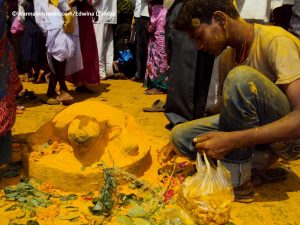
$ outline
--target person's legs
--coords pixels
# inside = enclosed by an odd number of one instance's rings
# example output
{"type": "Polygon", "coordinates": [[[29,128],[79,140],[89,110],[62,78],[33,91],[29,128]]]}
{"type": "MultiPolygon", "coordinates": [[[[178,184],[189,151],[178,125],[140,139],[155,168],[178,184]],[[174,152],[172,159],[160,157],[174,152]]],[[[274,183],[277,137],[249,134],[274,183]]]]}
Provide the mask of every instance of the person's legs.
{"type": "Polygon", "coordinates": [[[65,72],[66,60],[65,60],[61,62],[52,57],[52,62],[55,73],[54,76],[54,80],[55,80],[59,83],[60,87],[60,93],[58,97],[57,96],[57,100],[66,104],[68,104],[72,102],[73,101],[73,97],[68,93],[68,89],[66,85],[65,78],[65,72]]]}
{"type": "Polygon", "coordinates": [[[219,114],[216,115],[199,119],[191,121],[176,125],[172,130],[171,133],[170,137],[170,141],[176,149],[177,152],[184,155],[188,156],[190,158],[195,159],[196,157],[196,153],[197,153],[194,147],[194,143],[193,140],[195,137],[208,132],[213,131],[217,131],[218,129],[219,118],[219,114]]]}
{"type": "Polygon", "coordinates": [[[107,26],[107,32],[106,39],[107,37],[106,43],[107,41],[106,61],[106,75],[109,76],[113,75],[114,74],[113,70],[113,66],[114,50],[113,33],[113,24],[106,24],[107,26]]]}
{"type": "Polygon", "coordinates": [[[143,80],[144,80],[145,76],[147,60],[148,52],[148,44],[149,38],[148,31],[149,17],[147,17],[141,16],[140,21],[140,71],[137,77],[143,80]]]}
{"type": "Polygon", "coordinates": [[[0,155],[0,165],[2,165],[10,162],[11,161],[12,153],[12,136],[11,131],[10,131],[5,134],[1,136],[0,137],[0,144],[1,148],[0,155]]]}
{"type": "MultiPolygon", "coordinates": [[[[239,66],[230,71],[225,81],[223,89],[223,106],[220,115],[219,129],[223,131],[228,131],[243,130],[268,124],[281,118],[291,111],[290,106],[287,98],[283,92],[273,83],[258,71],[248,66],[239,66]]],[[[224,157],[223,164],[230,170],[232,182],[234,188],[240,187],[250,181],[254,147],[239,149],[233,151],[224,157]]]]}
{"type": "Polygon", "coordinates": [[[105,79],[106,77],[106,53],[107,49],[106,44],[106,37],[107,33],[106,28],[107,28],[107,24],[99,23],[95,23],[94,26],[96,36],[98,52],[99,60],[99,67],[100,79],[105,79]]]}
{"type": "Polygon", "coordinates": [[[135,78],[137,79],[141,79],[141,21],[140,17],[136,17],[134,18],[135,20],[136,38],[136,71],[135,78]]]}

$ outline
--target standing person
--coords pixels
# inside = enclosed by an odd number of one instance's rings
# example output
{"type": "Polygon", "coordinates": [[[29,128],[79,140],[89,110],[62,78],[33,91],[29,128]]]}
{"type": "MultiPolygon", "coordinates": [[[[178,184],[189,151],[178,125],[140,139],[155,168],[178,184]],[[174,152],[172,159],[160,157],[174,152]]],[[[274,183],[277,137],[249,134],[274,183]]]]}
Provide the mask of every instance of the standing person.
{"type": "Polygon", "coordinates": [[[50,98],[45,102],[48,104],[58,104],[61,102],[64,104],[70,104],[73,102],[73,98],[69,93],[65,80],[65,76],[77,72],[83,68],[78,32],[78,24],[72,20],[71,14],[66,14],[63,18],[62,13],[72,12],[66,0],[43,0],[34,0],[35,12],[39,13],[35,17],[37,23],[46,37],[46,45],[48,62],[53,73],[51,74],[48,86],[47,95],[50,98]],[[57,96],[56,89],[57,81],[60,86],[60,92],[57,96]]]}
{"type": "Polygon", "coordinates": [[[160,160],[167,158],[172,151],[195,159],[196,152],[205,151],[208,156],[215,159],[221,159],[224,165],[230,172],[235,195],[237,200],[250,199],[253,191],[253,186],[266,182],[287,178],[287,171],[282,168],[269,169],[271,165],[280,157],[286,160],[294,160],[300,158],[300,64],[300,40],[280,27],[250,24],[241,19],[231,0],[186,0],[176,21],[177,28],[187,32],[196,42],[197,48],[218,55],[226,49],[220,60],[220,92],[222,103],[220,114],[177,125],[172,131],[170,140],[174,148],[166,148],[162,150],[160,160]]]}
{"type": "Polygon", "coordinates": [[[145,85],[148,89],[144,93],[149,95],[156,94],[166,93],[168,88],[168,76],[169,66],[167,60],[166,48],[165,43],[165,33],[166,19],[167,9],[163,7],[163,0],[149,0],[149,6],[150,23],[148,29],[149,34],[148,53],[146,68],[145,85]]]}
{"type": "Polygon", "coordinates": [[[300,39],[300,0],[295,0],[294,3],[292,10],[292,16],[290,21],[289,28],[288,30],[300,39]]]}
{"type": "Polygon", "coordinates": [[[42,75],[47,72],[41,70],[43,66],[45,70],[44,66],[46,63],[46,58],[45,39],[42,32],[36,23],[35,18],[33,14],[34,10],[33,0],[21,0],[21,4],[24,9],[26,13],[32,13],[32,15],[25,16],[24,27],[24,31],[22,39],[21,48],[23,64],[25,68],[25,81],[29,82],[29,77],[31,77],[31,73],[34,71],[35,82],[38,83],[42,82],[42,75]]]}
{"type": "Polygon", "coordinates": [[[15,96],[22,90],[22,86],[20,81],[18,75],[15,62],[13,53],[7,37],[6,28],[7,5],[5,0],[0,0],[0,180],[5,176],[11,177],[18,175],[20,168],[15,165],[11,163],[12,151],[12,135],[11,130],[14,124],[16,116],[16,105],[15,96]]]}
{"type": "MultiPolygon", "coordinates": [[[[100,80],[99,71],[99,60],[98,55],[96,38],[94,29],[93,24],[93,19],[91,15],[82,15],[78,17],[79,33],[80,45],[83,63],[83,69],[71,75],[66,77],[67,81],[71,82],[77,86],[75,90],[81,93],[92,93],[94,92],[90,89],[92,86],[99,85],[100,80]]],[[[94,13],[94,21],[97,22],[97,17],[92,4],[91,0],[84,0],[82,1],[76,0],[71,3],[71,6],[77,6],[77,11],[83,14],[86,13],[94,13]]]]}
{"type": "Polygon", "coordinates": [[[168,89],[165,107],[165,115],[170,122],[166,127],[167,129],[171,129],[177,124],[200,118],[204,116],[206,102],[208,91],[214,60],[214,56],[208,54],[196,48],[195,41],[190,38],[187,33],[177,29],[174,25],[179,12],[183,4],[183,0],[175,0],[168,11],[166,29],[166,41],[167,51],[170,67],[168,78],[168,89]]]}
{"type": "Polygon", "coordinates": [[[93,4],[96,10],[99,17],[97,22],[94,22],[94,26],[96,35],[98,50],[99,57],[100,75],[100,79],[105,79],[109,76],[113,75],[113,62],[114,54],[113,31],[113,24],[117,24],[117,0],[93,0],[93,4]]]}
{"type": "Polygon", "coordinates": [[[137,71],[135,75],[132,79],[133,80],[139,81],[144,80],[145,76],[146,67],[147,59],[148,34],[149,15],[148,6],[148,1],[146,0],[132,0],[132,2],[135,6],[134,13],[134,20],[133,29],[135,29],[136,35],[136,63],[137,71]]]}

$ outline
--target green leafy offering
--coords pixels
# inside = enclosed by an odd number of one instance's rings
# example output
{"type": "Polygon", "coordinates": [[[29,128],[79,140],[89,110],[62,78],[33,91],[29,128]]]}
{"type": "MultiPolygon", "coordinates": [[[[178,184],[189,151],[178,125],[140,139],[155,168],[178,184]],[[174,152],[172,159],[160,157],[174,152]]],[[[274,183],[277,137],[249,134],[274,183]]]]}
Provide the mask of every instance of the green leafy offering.
{"type": "Polygon", "coordinates": [[[101,189],[99,198],[93,200],[94,205],[93,207],[89,207],[90,212],[94,215],[109,215],[111,212],[113,205],[113,193],[115,192],[116,188],[116,183],[115,179],[112,174],[112,169],[104,169],[104,179],[105,183],[104,185],[101,189]]]}
{"type": "MultiPolygon", "coordinates": [[[[28,181],[23,181],[25,182],[20,182],[15,188],[10,186],[5,188],[4,190],[7,200],[14,201],[18,202],[21,206],[30,209],[32,209],[36,207],[46,207],[51,204],[50,203],[49,199],[50,195],[46,193],[44,193],[32,186],[28,181]]],[[[9,208],[5,210],[12,210],[16,209],[13,207],[9,208]]]]}

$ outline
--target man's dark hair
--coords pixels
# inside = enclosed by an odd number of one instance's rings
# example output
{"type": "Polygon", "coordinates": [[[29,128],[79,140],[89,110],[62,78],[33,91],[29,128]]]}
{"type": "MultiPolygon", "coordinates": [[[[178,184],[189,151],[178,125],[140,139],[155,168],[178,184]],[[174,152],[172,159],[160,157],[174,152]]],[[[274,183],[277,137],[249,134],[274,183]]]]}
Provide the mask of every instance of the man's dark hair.
{"type": "Polygon", "coordinates": [[[213,13],[217,11],[221,11],[225,13],[232,18],[235,19],[239,18],[239,14],[236,8],[233,3],[233,0],[185,0],[182,7],[176,20],[176,25],[177,29],[187,31],[191,30],[195,28],[192,24],[192,19],[197,18],[199,19],[201,23],[205,23],[210,24],[212,19],[213,13]]]}

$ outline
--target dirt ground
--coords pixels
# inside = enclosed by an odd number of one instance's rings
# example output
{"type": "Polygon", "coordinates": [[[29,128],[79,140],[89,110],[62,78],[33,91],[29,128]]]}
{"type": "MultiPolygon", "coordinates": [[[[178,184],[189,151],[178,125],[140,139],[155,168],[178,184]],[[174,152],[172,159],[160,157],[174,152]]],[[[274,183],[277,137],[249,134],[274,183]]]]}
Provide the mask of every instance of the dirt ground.
{"type": "MultiPolygon", "coordinates": [[[[151,182],[155,182],[155,178],[157,174],[158,165],[156,161],[157,151],[163,147],[168,141],[169,131],[164,127],[168,122],[163,113],[146,113],[142,111],[142,107],[149,107],[155,100],[159,99],[165,101],[166,95],[147,95],[143,94],[144,90],[141,83],[137,83],[129,80],[106,80],[101,83],[100,90],[97,94],[90,95],[84,94],[77,94],[73,91],[74,87],[70,86],[71,92],[77,102],[90,98],[93,98],[106,103],[129,113],[135,117],[137,123],[142,127],[149,136],[152,145],[151,152],[153,162],[153,166],[145,173],[145,179],[151,182]]],[[[287,180],[279,183],[271,183],[255,189],[255,193],[254,202],[246,204],[244,203],[234,203],[231,215],[231,220],[235,225],[243,224],[247,225],[252,224],[258,225],[263,224],[269,225],[274,224],[300,224],[300,160],[288,164],[293,171],[287,180]]],[[[37,130],[42,124],[51,119],[54,115],[65,107],[61,105],[51,106],[43,104],[39,101],[34,101],[23,104],[27,107],[23,114],[17,114],[17,119],[13,131],[15,140],[25,140],[27,135],[37,130]]],[[[43,97],[46,90],[46,84],[37,84],[25,83],[24,88],[31,90],[39,97],[43,97]]],[[[6,179],[2,181],[2,187],[8,183],[16,182],[16,179],[6,179]]]]}

